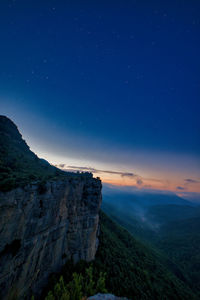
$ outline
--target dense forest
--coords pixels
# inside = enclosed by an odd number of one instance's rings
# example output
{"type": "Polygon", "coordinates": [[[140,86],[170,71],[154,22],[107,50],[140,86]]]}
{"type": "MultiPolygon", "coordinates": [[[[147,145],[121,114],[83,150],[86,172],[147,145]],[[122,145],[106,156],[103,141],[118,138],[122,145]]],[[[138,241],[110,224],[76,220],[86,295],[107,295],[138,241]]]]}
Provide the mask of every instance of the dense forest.
{"type": "Polygon", "coordinates": [[[136,239],[126,230],[113,221],[102,212],[100,216],[101,227],[100,242],[95,260],[92,263],[80,262],[74,266],[72,262],[67,263],[60,274],[55,274],[51,276],[48,287],[44,290],[42,298],[50,300],[57,299],[69,299],[59,297],[70,294],[70,299],[79,300],[84,296],[88,296],[95,292],[102,292],[107,291],[119,296],[125,296],[131,299],[198,299],[187,286],[164,266],[164,259],[160,254],[144,245],[136,239]],[[91,290],[88,287],[88,282],[92,286],[91,290]],[[90,274],[88,277],[88,270],[90,274]]]}
{"type": "MultiPolygon", "coordinates": [[[[136,209],[134,195],[132,195],[132,200],[130,200],[131,210],[128,201],[125,206],[123,198],[120,194],[116,200],[115,205],[110,197],[104,197],[103,210],[114,220],[129,231],[132,235],[162,256],[164,260],[164,265],[199,297],[200,297],[200,234],[199,230],[200,222],[200,206],[188,202],[183,199],[182,204],[172,204],[164,203],[161,205],[157,205],[157,200],[155,205],[141,205],[140,210],[138,210],[138,202],[136,209]],[[125,207],[121,211],[121,205],[125,207]]],[[[156,200],[158,195],[154,195],[156,200]]],[[[158,196],[162,199],[161,195],[158,196]]]]}
{"type": "Polygon", "coordinates": [[[39,182],[40,184],[39,188],[42,193],[43,191],[44,183],[48,180],[56,180],[66,178],[70,178],[76,176],[76,173],[65,172],[49,164],[46,160],[38,158],[36,154],[31,151],[29,147],[23,139],[17,127],[11,120],[4,116],[0,116],[0,181],[0,191],[8,191],[14,188],[18,187],[22,187],[33,182],[39,182]]]}

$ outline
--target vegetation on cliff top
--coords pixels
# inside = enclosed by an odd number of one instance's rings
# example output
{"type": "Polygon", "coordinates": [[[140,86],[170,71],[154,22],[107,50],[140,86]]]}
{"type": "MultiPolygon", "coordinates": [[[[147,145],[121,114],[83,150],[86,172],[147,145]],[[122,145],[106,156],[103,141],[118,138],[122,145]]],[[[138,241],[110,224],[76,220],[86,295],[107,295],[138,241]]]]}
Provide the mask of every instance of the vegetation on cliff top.
{"type": "Polygon", "coordinates": [[[33,181],[44,181],[51,178],[60,177],[64,176],[64,173],[60,170],[52,166],[44,160],[40,159],[31,151],[26,143],[23,139],[16,126],[11,120],[4,116],[0,116],[0,191],[7,191],[19,186],[23,186],[33,181]]]}
{"type": "Polygon", "coordinates": [[[23,140],[21,135],[17,127],[10,119],[5,116],[0,116],[0,191],[8,191],[13,189],[17,187],[22,187],[32,182],[40,182],[41,185],[48,180],[62,179],[68,177],[75,176],[79,176],[82,174],[74,174],[65,172],[51,165],[46,161],[37,157],[29,148],[25,141],[23,140]]]}

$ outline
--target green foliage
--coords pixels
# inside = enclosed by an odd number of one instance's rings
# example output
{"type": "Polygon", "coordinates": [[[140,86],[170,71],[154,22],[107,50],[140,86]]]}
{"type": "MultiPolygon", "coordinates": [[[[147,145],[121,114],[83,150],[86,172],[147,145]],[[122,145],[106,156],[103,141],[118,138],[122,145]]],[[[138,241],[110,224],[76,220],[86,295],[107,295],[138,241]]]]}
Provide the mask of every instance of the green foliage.
{"type": "Polygon", "coordinates": [[[125,296],[132,299],[195,299],[195,297],[189,288],[188,288],[162,264],[162,260],[157,253],[132,237],[127,231],[108,218],[105,214],[101,213],[100,219],[101,229],[99,248],[93,266],[95,270],[106,272],[107,276],[106,287],[108,291],[118,296],[125,296]]]}
{"type": "Polygon", "coordinates": [[[55,298],[52,292],[53,291],[49,291],[49,292],[46,298],[44,299],[47,300],[55,300],[55,298]]]}
{"type": "Polygon", "coordinates": [[[199,217],[176,221],[165,224],[161,229],[157,239],[153,241],[156,246],[178,266],[181,272],[184,276],[188,285],[200,296],[200,230],[199,232],[200,224],[200,213],[199,217]]]}
{"type": "Polygon", "coordinates": [[[105,285],[105,273],[101,272],[98,278],[95,279],[92,264],[88,268],[86,267],[87,263],[81,262],[77,265],[73,267],[73,264],[69,262],[69,270],[65,269],[62,276],[60,278],[55,284],[53,290],[48,292],[47,297],[46,295],[45,300],[80,300],[84,298],[95,294],[98,292],[107,292],[105,285]],[[74,272],[70,274],[72,269],[83,270],[79,272],[81,273],[74,272]],[[63,276],[69,279],[71,276],[71,279],[65,282],[63,276]]]}
{"type": "Polygon", "coordinates": [[[62,275],[59,280],[55,285],[53,291],[49,291],[47,296],[46,296],[45,300],[70,300],[70,294],[68,290],[67,291],[67,286],[65,284],[62,275]]]}
{"type": "Polygon", "coordinates": [[[195,207],[186,205],[156,205],[149,208],[145,216],[148,221],[147,223],[143,223],[135,218],[133,213],[130,214],[129,211],[124,211],[123,213],[113,205],[103,204],[104,209],[110,216],[114,220],[128,230],[134,237],[136,236],[144,243],[148,243],[148,247],[154,248],[162,257],[162,263],[177,277],[187,286],[200,298],[200,230],[199,232],[200,224],[200,206],[195,207]],[[151,229],[153,224],[159,224],[161,225],[156,227],[156,231],[151,229]]]}
{"type": "MultiPolygon", "coordinates": [[[[82,299],[78,297],[90,296],[99,293],[112,293],[118,296],[123,296],[132,299],[149,300],[172,299],[176,300],[197,299],[190,289],[185,286],[181,281],[164,266],[162,259],[157,253],[132,237],[127,231],[107,217],[104,213],[100,213],[100,218],[101,230],[99,247],[94,261],[89,263],[81,261],[75,265],[70,261],[66,263],[61,273],[62,275],[71,299],[82,299]],[[71,275],[75,273],[76,277],[71,275]]],[[[57,284],[58,280],[55,277],[50,280],[50,286],[57,284]]]]}
{"type": "Polygon", "coordinates": [[[94,295],[95,291],[95,283],[93,279],[93,270],[91,265],[90,267],[86,269],[86,275],[85,284],[86,282],[85,287],[86,296],[87,295],[94,295]]]}
{"type": "MultiPolygon", "coordinates": [[[[70,295],[67,289],[67,287],[64,282],[62,275],[59,280],[56,284],[54,288],[54,294],[52,294],[56,300],[64,299],[68,300],[68,299],[70,300],[70,295]]],[[[51,297],[51,294],[50,295],[51,297]]]]}
{"type": "Polygon", "coordinates": [[[37,157],[29,148],[26,143],[23,139],[16,126],[13,122],[6,117],[0,115],[0,191],[6,192],[18,187],[23,187],[33,182],[42,183],[39,187],[39,193],[45,193],[45,182],[48,180],[55,180],[68,178],[72,176],[64,172],[51,165],[46,161],[37,157]]]}
{"type": "Polygon", "coordinates": [[[71,282],[67,285],[70,291],[70,299],[73,300],[78,300],[82,299],[83,295],[83,278],[82,274],[73,273],[73,278],[71,282]]]}
{"type": "Polygon", "coordinates": [[[107,290],[105,286],[106,286],[106,281],[105,283],[106,277],[106,273],[100,272],[98,280],[96,286],[96,292],[99,293],[107,293],[107,290]]]}

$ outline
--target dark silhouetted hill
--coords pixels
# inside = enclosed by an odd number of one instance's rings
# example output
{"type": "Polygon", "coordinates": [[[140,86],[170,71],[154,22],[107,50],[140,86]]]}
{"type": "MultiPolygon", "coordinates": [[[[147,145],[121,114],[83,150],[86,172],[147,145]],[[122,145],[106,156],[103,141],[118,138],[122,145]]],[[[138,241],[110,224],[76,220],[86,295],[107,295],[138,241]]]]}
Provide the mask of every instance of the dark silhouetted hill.
{"type": "Polygon", "coordinates": [[[25,185],[31,182],[37,180],[41,181],[65,175],[62,171],[50,165],[46,160],[40,159],[31,151],[26,143],[23,139],[17,127],[10,119],[5,116],[0,116],[0,191],[7,191],[12,189],[16,187],[25,185]]]}

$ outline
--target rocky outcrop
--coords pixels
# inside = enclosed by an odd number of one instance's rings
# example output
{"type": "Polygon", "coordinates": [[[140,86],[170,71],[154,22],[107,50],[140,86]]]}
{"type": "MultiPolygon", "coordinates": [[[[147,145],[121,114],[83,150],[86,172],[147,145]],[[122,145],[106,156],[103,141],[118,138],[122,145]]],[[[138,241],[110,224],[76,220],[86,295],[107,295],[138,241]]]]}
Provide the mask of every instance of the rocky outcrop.
{"type": "Polygon", "coordinates": [[[37,183],[33,183],[22,188],[18,188],[7,192],[0,192],[0,299],[12,299],[29,297],[32,292],[37,295],[45,284],[50,273],[58,271],[69,258],[75,261],[82,259],[89,261],[94,259],[98,244],[99,211],[101,202],[101,181],[89,175],[80,174],[80,176],[74,176],[58,181],[50,181],[42,185],[37,183]]]}

